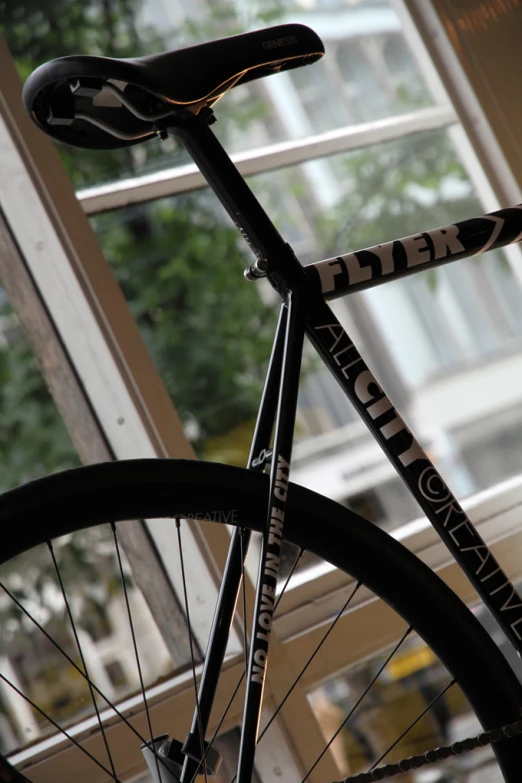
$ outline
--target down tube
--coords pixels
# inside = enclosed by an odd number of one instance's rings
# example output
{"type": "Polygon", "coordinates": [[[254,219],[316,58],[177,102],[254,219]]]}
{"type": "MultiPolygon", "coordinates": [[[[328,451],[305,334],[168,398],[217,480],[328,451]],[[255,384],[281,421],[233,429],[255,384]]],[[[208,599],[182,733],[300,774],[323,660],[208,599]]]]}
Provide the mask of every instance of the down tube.
{"type": "Polygon", "coordinates": [[[517,650],[522,653],[522,600],[467,516],[380,386],[327,304],[321,301],[311,307],[306,326],[307,335],[406,484],[424,512],[439,534],[479,594],[517,650]]]}

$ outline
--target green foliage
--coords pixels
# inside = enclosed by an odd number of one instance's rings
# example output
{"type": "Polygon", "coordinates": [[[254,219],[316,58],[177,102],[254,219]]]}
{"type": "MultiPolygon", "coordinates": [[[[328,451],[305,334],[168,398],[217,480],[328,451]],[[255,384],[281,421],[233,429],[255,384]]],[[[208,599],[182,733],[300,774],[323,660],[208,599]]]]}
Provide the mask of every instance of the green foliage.
{"type": "Polygon", "coordinates": [[[345,183],[346,191],[332,212],[319,221],[326,252],[330,254],[352,251],[454,222],[468,217],[480,208],[463,167],[458,160],[449,136],[445,131],[433,131],[415,135],[343,156],[339,161],[339,177],[345,183]]]}
{"type": "MultiPolygon", "coordinates": [[[[24,81],[36,67],[55,57],[82,54],[122,57],[137,56],[163,49],[163,41],[156,31],[141,26],[138,32],[137,17],[143,0],[91,0],[85,3],[78,0],[0,0],[0,32],[6,40],[16,62],[21,76],[24,81]]],[[[132,148],[108,152],[93,152],[60,145],[60,154],[74,185],[79,188],[92,184],[119,178],[123,172],[133,174],[137,167],[136,150],[132,148]]],[[[151,166],[150,159],[165,155],[165,150],[159,145],[148,145],[145,153],[140,153],[141,167],[151,166]]]]}
{"type": "Polygon", "coordinates": [[[216,216],[212,201],[200,193],[127,209],[121,212],[99,216],[94,221],[94,226],[167,387],[184,422],[197,422],[197,444],[202,445],[208,438],[225,434],[244,421],[254,416],[258,402],[273,334],[275,313],[263,304],[255,287],[243,280],[242,272],[247,263],[238,241],[236,230],[223,224],[216,216]]]}
{"type": "Polygon", "coordinates": [[[142,0],[92,0],[84,3],[77,0],[0,0],[0,22],[14,57],[19,63],[22,76],[27,76],[34,67],[54,57],[85,53],[109,56],[129,56],[144,53],[154,34],[150,31],[137,33],[135,21],[142,0]]]}
{"type": "MultiPolygon", "coordinates": [[[[185,421],[197,421],[198,441],[223,434],[253,415],[269,348],[269,330],[273,320],[254,289],[242,281],[241,272],[245,265],[234,230],[223,224],[222,213],[206,206],[199,197],[193,196],[97,217],[94,223],[106,252],[155,357],[168,388],[185,421]],[[232,290],[234,278],[240,283],[237,291],[232,290]]],[[[24,78],[38,65],[54,57],[76,53],[130,56],[165,49],[159,35],[138,22],[142,0],[16,0],[0,0],[0,26],[24,78]]],[[[46,393],[34,361],[17,334],[15,343],[0,354],[3,385],[0,394],[0,448],[4,462],[3,486],[8,486],[74,463],[74,453],[61,422],[46,393]]],[[[155,142],[112,152],[96,152],[59,146],[60,154],[74,184],[79,187],[187,159],[175,142],[155,142]]],[[[234,15],[233,5],[217,2],[206,37],[229,33],[234,15]]],[[[251,94],[234,106],[240,123],[250,123],[264,114],[261,104],[251,94]]],[[[178,33],[186,45],[197,34],[187,26],[178,33]]]]}

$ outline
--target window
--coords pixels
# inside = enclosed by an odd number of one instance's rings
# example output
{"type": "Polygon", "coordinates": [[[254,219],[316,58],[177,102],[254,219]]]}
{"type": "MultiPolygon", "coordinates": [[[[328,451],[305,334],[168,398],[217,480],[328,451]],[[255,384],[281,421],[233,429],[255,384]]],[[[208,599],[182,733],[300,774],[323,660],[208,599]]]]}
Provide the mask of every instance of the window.
{"type": "MultiPolygon", "coordinates": [[[[383,671],[379,686],[372,688],[365,700],[364,691],[386,661],[386,654],[371,659],[347,672],[326,681],[310,693],[310,701],[321,725],[326,739],[330,739],[359,700],[364,698],[364,707],[346,722],[334,741],[336,755],[345,775],[366,771],[372,764],[389,763],[422,753],[427,741],[431,748],[454,742],[465,731],[472,730],[470,724],[475,718],[469,714],[465,698],[458,688],[449,689],[441,698],[440,693],[452,679],[430,650],[417,639],[408,643],[383,671]],[[382,754],[438,695],[436,704],[380,762],[382,754]]],[[[475,762],[481,769],[491,756],[491,751],[481,760],[450,761],[429,769],[434,774],[457,773],[459,768],[469,770],[475,762]]],[[[407,775],[400,775],[398,780],[407,780],[407,775]]]]}
{"type": "MultiPolygon", "coordinates": [[[[120,576],[113,536],[109,528],[101,527],[83,531],[67,538],[54,541],[52,555],[45,546],[31,550],[0,569],[0,580],[3,588],[0,607],[2,634],[1,669],[8,679],[63,728],[92,716],[94,709],[88,685],[81,673],[86,668],[93,682],[111,699],[121,699],[139,689],[140,683],[131,638],[125,598],[125,589],[132,608],[133,624],[147,640],[147,649],[141,660],[142,674],[147,686],[175,670],[182,670],[187,664],[187,656],[173,660],[153,620],[149,609],[132,577],[126,561],[124,575],[120,576]],[[68,606],[64,600],[59,578],[66,587],[68,606]],[[73,624],[69,619],[69,610],[73,617],[73,624]]],[[[11,752],[29,742],[34,742],[54,732],[56,728],[3,680],[0,687],[5,706],[4,720],[0,725],[0,752],[11,752]]]]}
{"type": "MultiPolygon", "coordinates": [[[[410,46],[394,6],[387,2],[302,1],[284,4],[284,12],[271,21],[294,19],[316,25],[327,44],[328,56],[316,66],[273,77],[236,90],[218,108],[218,135],[235,154],[262,147],[263,164],[249,173],[252,186],[306,262],[481,212],[483,195],[454,113],[427,77],[426,53],[410,46]],[[289,162],[271,171],[279,143],[299,140],[311,146],[288,145],[289,162]]],[[[181,418],[187,435],[202,456],[243,464],[274,318],[269,301],[239,279],[246,253],[199,179],[185,189],[190,172],[185,152],[170,140],[111,154],[61,149],[60,154],[181,418]],[[238,292],[223,309],[223,291],[235,292],[232,271],[237,273],[238,292]]],[[[503,410],[518,412],[520,321],[519,290],[503,255],[499,255],[371,291],[337,308],[360,346],[370,346],[377,375],[398,391],[406,416],[433,457],[461,495],[470,495],[519,470],[518,463],[499,458],[506,448],[511,452],[512,432],[503,410]],[[479,456],[484,446],[494,470],[479,456]]],[[[236,32],[245,24],[264,25],[262,3],[144,2],[119,6],[115,23],[108,26],[92,3],[57,3],[46,18],[46,7],[9,7],[3,31],[23,75],[46,58],[83,50],[129,56],[236,32]]],[[[417,515],[390,471],[326,376],[311,363],[306,369],[297,436],[295,478],[365,512],[371,507],[376,518],[448,576],[456,577],[421,520],[402,527],[417,515]]],[[[146,387],[147,363],[140,376],[130,347],[117,329],[110,335],[117,359],[110,365],[107,346],[96,330],[113,306],[124,320],[122,303],[107,305],[101,280],[84,266],[86,291],[97,292],[88,326],[71,330],[63,312],[67,305],[41,277],[38,281],[84,383],[111,449],[117,457],[174,453],[171,423],[159,385],[146,387]],[[77,333],[91,338],[97,367],[86,367],[85,346],[77,333]],[[127,386],[115,371],[130,366],[127,386]]],[[[110,647],[120,634],[121,606],[109,618],[87,617],[85,630],[96,647],[100,671],[117,693],[134,688],[126,655],[110,647]]],[[[507,556],[517,534],[511,515],[520,503],[517,484],[491,490],[487,502],[496,504],[494,524],[499,550],[507,556]]],[[[292,588],[291,599],[300,610],[311,593],[314,612],[325,612],[336,574],[315,571],[313,561],[292,588]]],[[[401,697],[403,680],[427,675],[411,687],[414,697],[441,673],[413,647],[390,688],[401,697]]],[[[16,712],[18,722],[0,715],[0,729],[6,748],[28,740],[20,727],[25,721],[33,735],[35,717],[1,693],[6,713],[16,712]]],[[[309,701],[338,705],[346,696],[348,675],[340,674],[337,686],[329,679],[346,665],[337,662],[309,701]]],[[[75,721],[86,705],[75,687],[48,689],[56,709],[75,721]]],[[[25,209],[15,192],[4,200],[10,223],[26,256],[35,252],[20,215],[25,209]]],[[[291,643],[286,633],[308,639],[311,620],[288,610],[288,629],[278,629],[283,643],[291,643]]],[[[41,671],[31,686],[27,673],[34,663],[30,654],[14,648],[12,668],[29,687],[41,687],[41,671]]],[[[361,757],[370,754],[368,736],[355,729],[348,741],[359,747],[361,757]]],[[[165,557],[166,525],[148,529],[161,555],[165,557]]],[[[55,236],[50,258],[70,268],[55,236]]],[[[482,526],[491,534],[492,518],[481,519],[482,497],[473,508],[482,526]]],[[[40,661],[54,684],[51,652],[40,661]]],[[[88,257],[93,246],[77,242],[77,258],[88,257]]],[[[78,275],[71,275],[63,289],[77,293],[78,275]]],[[[194,570],[202,580],[206,574],[200,559],[194,570]]],[[[51,237],[58,208],[46,225],[51,237]]],[[[27,189],[40,180],[25,173],[27,189]]],[[[41,472],[50,469],[42,458],[41,472]]]]}

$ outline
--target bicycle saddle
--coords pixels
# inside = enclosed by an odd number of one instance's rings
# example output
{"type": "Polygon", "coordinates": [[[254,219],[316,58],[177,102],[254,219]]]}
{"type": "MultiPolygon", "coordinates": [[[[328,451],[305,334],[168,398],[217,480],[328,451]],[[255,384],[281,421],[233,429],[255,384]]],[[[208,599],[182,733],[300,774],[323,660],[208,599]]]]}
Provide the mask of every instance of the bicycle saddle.
{"type": "Polygon", "coordinates": [[[94,149],[109,149],[125,146],[149,139],[169,125],[167,118],[188,110],[196,112],[203,106],[211,106],[232,87],[273,73],[314,62],[324,54],[323,42],[315,32],[302,24],[283,24],[275,27],[237,35],[177,50],[138,58],[122,59],[86,55],[62,57],[42,65],[33,72],[24,85],[23,100],[26,109],[37,125],[48,134],[59,140],[75,146],[94,149]]]}

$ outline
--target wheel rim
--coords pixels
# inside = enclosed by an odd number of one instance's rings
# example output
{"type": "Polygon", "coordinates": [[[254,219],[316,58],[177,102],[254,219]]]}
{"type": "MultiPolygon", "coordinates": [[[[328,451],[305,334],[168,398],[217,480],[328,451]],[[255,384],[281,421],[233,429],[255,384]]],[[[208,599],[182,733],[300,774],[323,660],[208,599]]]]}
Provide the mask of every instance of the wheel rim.
{"type": "MultiPolygon", "coordinates": [[[[320,691],[318,689],[308,688],[307,694],[309,694],[312,701],[315,699],[316,703],[319,698],[321,698],[317,695],[320,691]]],[[[360,736],[361,732],[355,725],[352,730],[352,739],[350,740],[353,746],[354,742],[353,737],[356,737],[358,733],[360,736]]],[[[339,609],[338,611],[342,609],[342,617],[348,611],[349,607],[344,606],[344,601],[339,605],[339,609]]],[[[377,751],[373,750],[372,764],[376,760],[382,751],[377,751]]],[[[209,502],[210,506],[215,506],[214,500],[216,495],[211,494],[211,499],[209,502]]],[[[312,541],[314,540],[314,535],[315,535],[313,527],[308,538],[312,541]]],[[[141,734],[141,738],[147,741],[148,734],[141,734]]],[[[193,674],[186,674],[187,680],[192,679],[193,674]]],[[[215,719],[213,723],[214,728],[219,722],[219,719],[215,719]]],[[[230,670],[233,664],[229,662],[227,664],[228,670],[230,670]]],[[[359,745],[364,745],[364,743],[359,736],[359,745]]],[[[408,633],[404,638],[409,640],[411,638],[408,633]]],[[[111,772],[111,767],[107,767],[108,773],[109,775],[111,772]]],[[[178,739],[183,740],[185,736],[179,736],[178,739]]],[[[145,715],[145,723],[149,723],[148,722],[145,715]]],[[[352,585],[351,589],[353,592],[354,585],[352,585]]],[[[225,725],[227,725],[227,719],[225,719],[225,725]]],[[[359,678],[361,676],[360,671],[358,674],[359,678]]],[[[115,551],[117,551],[117,547],[115,544],[115,551]]],[[[330,749],[329,754],[331,755],[332,751],[330,749]]],[[[197,508],[197,503],[196,503],[194,508],[197,508]]],[[[409,780],[409,778],[404,778],[404,780],[409,780]]],[[[184,502],[190,502],[188,499],[184,502]]],[[[198,498],[198,503],[201,502],[198,498]]],[[[291,528],[289,532],[292,532],[291,528]]],[[[50,552],[51,558],[52,560],[52,556],[50,552]]],[[[353,691],[353,686],[351,686],[353,691]]],[[[103,716],[104,720],[106,718],[103,716]]],[[[101,722],[103,723],[103,719],[101,722]]],[[[353,761],[353,754],[352,759],[353,761]]],[[[117,777],[117,770],[116,775],[117,777]]],[[[344,734],[344,729],[343,732],[344,734]]],[[[153,732],[156,733],[158,732],[153,732]]]]}

